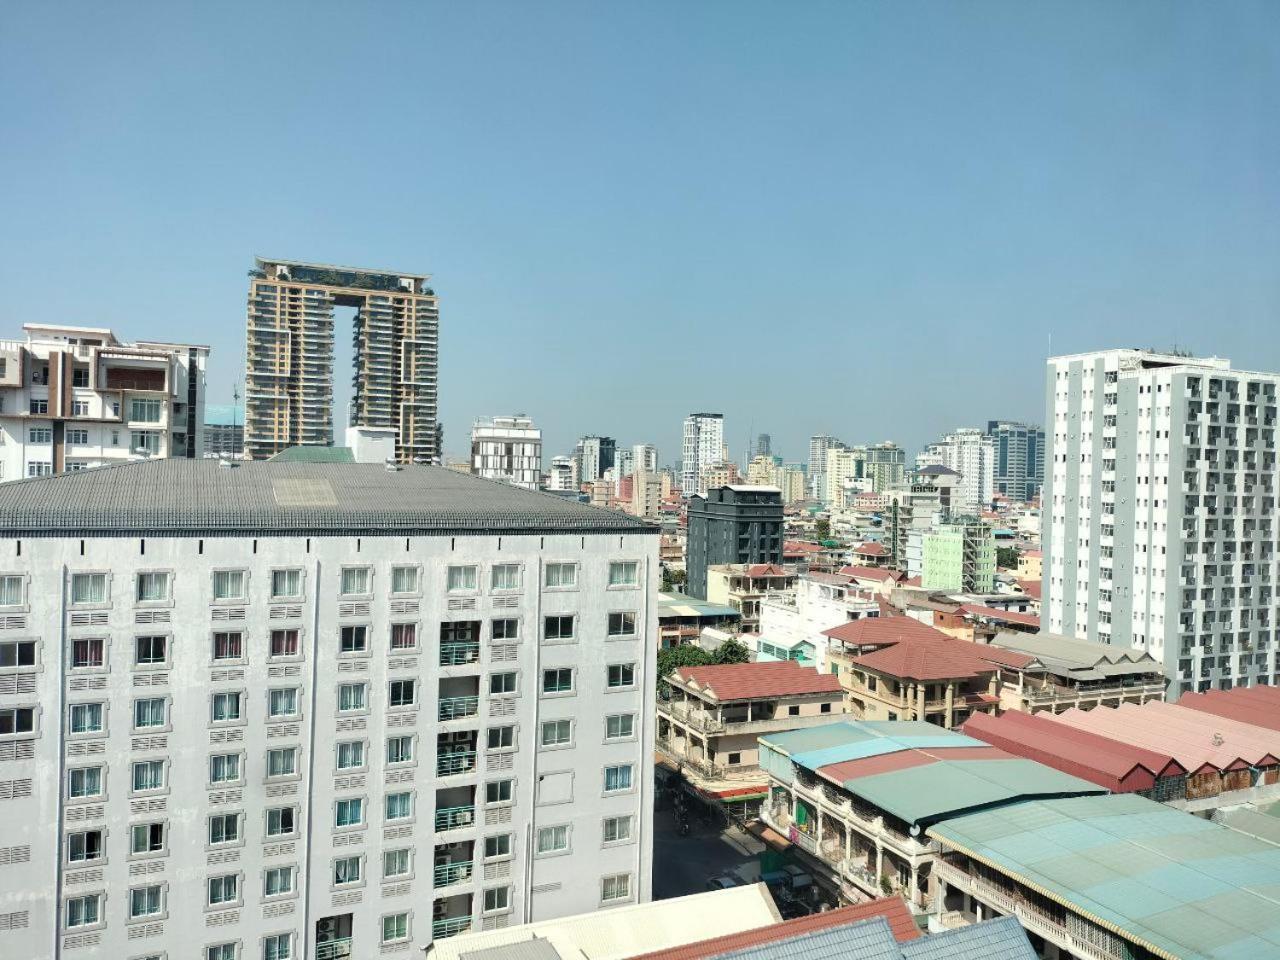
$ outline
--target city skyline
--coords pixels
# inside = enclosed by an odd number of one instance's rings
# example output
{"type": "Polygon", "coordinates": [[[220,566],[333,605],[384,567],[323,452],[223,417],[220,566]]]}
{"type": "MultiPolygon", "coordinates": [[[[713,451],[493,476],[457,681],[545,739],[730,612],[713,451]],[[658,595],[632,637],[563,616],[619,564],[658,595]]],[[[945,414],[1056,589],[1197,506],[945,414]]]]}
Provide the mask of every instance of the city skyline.
{"type": "MultiPolygon", "coordinates": [[[[549,454],[590,433],[655,443],[672,464],[683,416],[696,409],[723,411],[733,452],[764,431],[787,460],[803,460],[809,435],[827,432],[856,443],[892,439],[911,451],[960,426],[1041,419],[1044,361],[1050,356],[1126,346],[1185,347],[1259,369],[1280,369],[1274,265],[1280,257],[1274,104],[1280,73],[1265,5],[1235,5],[1227,12],[1139,4],[1105,11],[1046,5],[988,17],[973,8],[938,7],[924,20],[896,5],[809,7],[779,19],[767,5],[619,8],[590,18],[518,6],[401,8],[393,36],[377,20],[281,6],[246,16],[232,4],[197,10],[81,9],[69,28],[56,9],[15,5],[0,43],[11,121],[25,145],[0,159],[11,193],[0,251],[9,331],[28,321],[111,327],[131,339],[185,339],[210,344],[209,402],[226,404],[243,367],[245,265],[266,254],[430,273],[440,300],[440,403],[447,456],[464,456],[472,420],[519,410],[543,425],[549,454]],[[351,76],[308,57],[287,65],[261,57],[259,36],[284,29],[303,47],[319,47],[337,30],[385,54],[351,76]],[[644,357],[599,364],[602,349],[634,332],[665,346],[644,357]],[[745,383],[777,385],[750,392],[706,371],[713,355],[745,383]],[[618,389],[621,374],[655,387],[639,405],[618,389]],[[930,397],[905,391],[896,371],[909,364],[930,397]],[[393,147],[371,153],[355,146],[392,128],[393,147]],[[266,105],[268,90],[286,90],[294,109],[266,105]],[[72,262],[77,282],[58,282],[72,262]]],[[[338,334],[335,370],[350,369],[345,327],[338,334]]],[[[341,422],[349,395],[341,377],[333,409],[341,422]]]]}

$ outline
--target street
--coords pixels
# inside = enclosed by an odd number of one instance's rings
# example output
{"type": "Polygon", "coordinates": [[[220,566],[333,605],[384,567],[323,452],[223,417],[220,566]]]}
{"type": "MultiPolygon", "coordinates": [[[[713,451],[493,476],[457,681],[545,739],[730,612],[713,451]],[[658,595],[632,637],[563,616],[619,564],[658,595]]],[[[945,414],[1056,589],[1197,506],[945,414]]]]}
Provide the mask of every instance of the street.
{"type": "Polygon", "coordinates": [[[744,871],[749,877],[757,872],[757,855],[765,846],[734,825],[722,830],[696,825],[688,837],[677,833],[674,815],[669,809],[655,813],[655,832],[653,894],[655,899],[666,899],[705,891],[707,881],[717,875],[750,864],[750,870],[744,871]]]}

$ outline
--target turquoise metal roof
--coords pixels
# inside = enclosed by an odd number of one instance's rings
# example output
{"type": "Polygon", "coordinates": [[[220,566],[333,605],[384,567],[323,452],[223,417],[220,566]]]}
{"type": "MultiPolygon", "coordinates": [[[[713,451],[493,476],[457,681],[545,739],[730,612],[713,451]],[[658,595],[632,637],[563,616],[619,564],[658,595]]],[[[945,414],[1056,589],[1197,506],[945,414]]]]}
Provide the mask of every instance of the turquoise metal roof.
{"type": "Polygon", "coordinates": [[[1118,933],[1167,956],[1187,960],[1256,960],[1280,957],[1280,847],[1132,794],[1034,801],[951,819],[928,830],[931,836],[990,865],[1118,933]]]}
{"type": "Polygon", "coordinates": [[[788,754],[797,763],[812,770],[829,764],[912,749],[971,747],[986,747],[985,742],[921,721],[866,721],[846,720],[798,731],[766,736],[762,740],[788,754]]]}
{"type": "Polygon", "coordinates": [[[871,738],[873,734],[862,729],[866,725],[853,721],[837,721],[832,723],[794,731],[771,734],[758,738],[779,750],[790,755],[841,745],[871,738]]]}

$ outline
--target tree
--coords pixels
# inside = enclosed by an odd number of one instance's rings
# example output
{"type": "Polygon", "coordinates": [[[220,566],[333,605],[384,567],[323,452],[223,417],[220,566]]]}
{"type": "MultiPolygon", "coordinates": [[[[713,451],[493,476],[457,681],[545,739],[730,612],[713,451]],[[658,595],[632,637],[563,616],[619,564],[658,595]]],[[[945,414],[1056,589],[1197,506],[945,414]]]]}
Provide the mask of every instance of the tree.
{"type": "Polygon", "coordinates": [[[750,653],[747,647],[739,640],[735,638],[731,638],[722,642],[712,655],[712,662],[716,664],[737,664],[750,662],[750,653]]]}
{"type": "Polygon", "coordinates": [[[669,693],[666,678],[670,676],[671,672],[682,667],[704,666],[714,662],[712,655],[696,644],[684,644],[660,650],[657,655],[657,688],[660,698],[669,693]]]}
{"type": "Polygon", "coordinates": [[[663,592],[672,592],[683,588],[687,582],[687,574],[685,570],[679,569],[672,569],[665,567],[662,570],[662,586],[661,588],[663,592]]]}
{"type": "Polygon", "coordinates": [[[831,530],[829,518],[824,517],[817,519],[815,529],[816,535],[819,541],[829,539],[831,530]]]}
{"type": "Polygon", "coordinates": [[[997,566],[1004,569],[1017,569],[1020,553],[1015,547],[998,547],[996,553],[997,566]]]}

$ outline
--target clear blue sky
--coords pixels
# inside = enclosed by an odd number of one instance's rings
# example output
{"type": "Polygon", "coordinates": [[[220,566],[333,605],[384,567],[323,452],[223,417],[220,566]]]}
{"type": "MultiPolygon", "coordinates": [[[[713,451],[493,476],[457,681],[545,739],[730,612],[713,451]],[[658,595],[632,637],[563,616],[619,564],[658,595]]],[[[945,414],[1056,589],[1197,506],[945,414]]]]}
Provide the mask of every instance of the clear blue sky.
{"type": "MultiPolygon", "coordinates": [[[[211,343],[210,400],[226,400],[241,365],[246,275],[254,254],[431,272],[442,306],[441,396],[448,453],[462,451],[474,416],[523,410],[544,426],[550,456],[587,432],[659,443],[664,462],[674,462],[680,420],[688,410],[722,410],[736,456],[753,425],[789,458],[803,457],[808,434],[829,431],[856,442],[893,438],[913,449],[945,430],[998,417],[1043,418],[1043,360],[1049,350],[1069,352],[1119,345],[1183,345],[1254,368],[1280,370],[1280,4],[1140,2],[266,3],[10,3],[0,33],[4,147],[0,152],[0,333],[11,336],[25,320],[111,325],[130,338],[161,337],[211,343]]],[[[343,411],[348,370],[338,370],[343,411]]]]}

